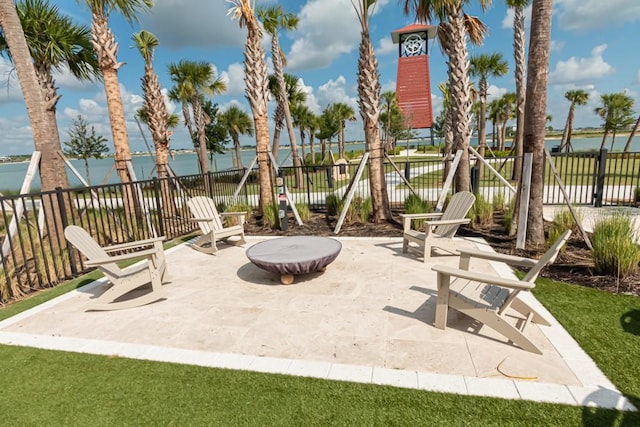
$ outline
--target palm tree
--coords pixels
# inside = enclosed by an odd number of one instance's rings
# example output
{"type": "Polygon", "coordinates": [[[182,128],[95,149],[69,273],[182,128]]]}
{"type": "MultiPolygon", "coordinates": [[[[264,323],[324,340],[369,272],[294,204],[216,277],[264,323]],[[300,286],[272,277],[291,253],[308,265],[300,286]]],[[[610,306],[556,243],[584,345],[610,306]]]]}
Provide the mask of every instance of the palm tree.
{"type": "MultiPolygon", "coordinates": [[[[118,70],[123,64],[117,61],[118,44],[114,34],[109,26],[109,19],[112,12],[117,12],[130,23],[138,22],[138,13],[148,11],[152,6],[152,0],[84,0],[92,14],[92,23],[91,28],[92,42],[103,78],[115,152],[115,159],[116,169],[121,181],[125,183],[132,181],[127,166],[127,161],[131,161],[131,154],[118,78],[118,70]]],[[[131,208],[133,202],[131,195],[125,193],[125,203],[131,208]]]]}
{"type": "Polygon", "coordinates": [[[515,117],[517,99],[517,95],[511,92],[505,94],[496,101],[498,102],[494,105],[496,117],[499,149],[503,151],[505,150],[506,140],[507,122],[515,117]]]}
{"type": "Polygon", "coordinates": [[[610,149],[612,152],[617,131],[625,129],[633,123],[633,99],[623,93],[601,94],[601,99],[602,105],[594,110],[603,120],[604,134],[600,149],[603,149],[609,132],[612,132],[612,140],[610,149]]]}
{"type": "Polygon", "coordinates": [[[530,4],[531,0],[506,0],[507,6],[514,9],[513,34],[514,32],[514,61],[515,63],[514,74],[516,85],[516,131],[514,139],[515,155],[514,167],[512,177],[517,182],[521,180],[523,148],[524,120],[524,111],[526,96],[526,82],[525,33],[525,22],[524,9],[530,4]]]}
{"type": "Polygon", "coordinates": [[[347,120],[352,121],[356,121],[355,113],[352,107],[344,103],[334,103],[328,107],[330,111],[335,117],[335,118],[339,124],[338,142],[339,158],[345,158],[345,134],[346,122],[347,120]]]}
{"type": "Polygon", "coordinates": [[[568,153],[571,146],[571,140],[572,126],[575,108],[578,105],[586,105],[589,95],[586,91],[580,89],[576,90],[570,90],[565,93],[565,98],[570,101],[570,106],[560,146],[560,152],[565,148],[568,153]]]}
{"type": "Polygon", "coordinates": [[[234,6],[230,10],[233,20],[237,18],[240,28],[247,28],[247,38],[245,46],[245,56],[244,67],[245,71],[246,93],[253,115],[260,180],[259,212],[263,213],[265,205],[274,203],[268,155],[269,147],[268,113],[267,106],[268,85],[267,68],[264,49],[261,44],[262,38],[262,29],[255,15],[252,0],[229,0],[234,6]]]}
{"type": "Polygon", "coordinates": [[[397,95],[395,91],[386,91],[381,94],[381,98],[383,102],[382,106],[385,110],[385,115],[382,126],[384,131],[384,135],[383,139],[385,142],[385,149],[388,150],[392,147],[391,129],[392,117],[392,112],[394,109],[398,109],[398,104],[397,95]]]}
{"type": "Polygon", "coordinates": [[[159,178],[167,178],[167,169],[170,138],[170,132],[168,128],[168,123],[169,115],[164,100],[157,74],[153,68],[153,58],[154,50],[158,47],[159,43],[155,35],[147,31],[142,31],[135,33],[132,37],[139,51],[145,62],[145,73],[142,79],[142,86],[144,97],[143,107],[146,115],[146,122],[149,126],[156,151],[156,169],[159,178]]]}
{"type": "MultiPolygon", "coordinates": [[[[470,136],[470,113],[471,105],[468,69],[468,59],[467,36],[475,43],[482,39],[486,30],[483,24],[477,19],[472,19],[464,12],[463,7],[470,0],[403,0],[405,15],[414,10],[418,20],[422,22],[432,22],[435,17],[441,21],[438,31],[438,37],[445,53],[448,57],[448,74],[453,128],[455,149],[462,150],[462,157],[455,176],[455,185],[456,191],[470,190],[469,155],[468,151],[470,136]]],[[[477,0],[483,10],[491,4],[491,0],[477,0]]]]}
{"type": "Polygon", "coordinates": [[[331,151],[331,140],[340,130],[340,125],[333,111],[333,104],[326,107],[318,118],[317,125],[317,136],[320,141],[321,149],[321,154],[322,164],[325,161],[327,153],[327,147],[326,142],[329,141],[329,145],[328,150],[331,151]]]}
{"type": "MultiPolygon", "coordinates": [[[[291,111],[294,126],[299,129],[300,137],[300,141],[303,163],[306,159],[305,146],[305,136],[307,131],[309,131],[310,145],[312,141],[312,132],[310,129],[315,119],[314,115],[308,106],[302,103],[293,104],[291,111]]],[[[311,144],[311,159],[313,160],[314,153],[313,152],[313,147],[311,144]]]]}
{"type": "MultiPolygon", "coordinates": [[[[484,158],[486,145],[486,110],[488,87],[488,83],[487,79],[490,77],[500,77],[506,74],[508,70],[508,65],[500,53],[495,53],[491,54],[482,54],[470,57],[470,75],[478,77],[479,117],[478,115],[478,153],[484,158]]],[[[480,174],[482,177],[483,169],[481,166],[480,174]]]]}
{"type": "Polygon", "coordinates": [[[627,153],[629,152],[631,148],[631,144],[637,132],[640,127],[640,116],[639,116],[635,123],[634,127],[633,127],[623,151],[625,152],[623,153],[627,153]]]}
{"type": "MultiPolygon", "coordinates": [[[[92,49],[90,31],[88,27],[75,24],[67,17],[61,14],[58,8],[42,0],[24,0],[16,5],[30,51],[34,69],[45,100],[46,118],[46,127],[52,139],[51,143],[36,149],[41,152],[40,173],[42,190],[47,191],[57,187],[68,188],[69,183],[63,160],[57,153],[62,151],[56,117],[56,106],[60,98],[53,76],[53,70],[68,68],[75,77],[81,80],[95,78],[99,75],[97,61],[92,49]]],[[[4,34],[0,34],[0,51],[7,52],[10,59],[12,58],[4,34]]]]}
{"type": "MultiPolygon", "coordinates": [[[[294,125],[291,115],[291,109],[297,104],[306,102],[306,94],[298,84],[299,77],[286,73],[284,75],[284,85],[286,92],[285,98],[287,102],[283,103],[278,102],[274,114],[274,120],[275,124],[272,148],[272,153],[277,162],[279,151],[279,143],[280,135],[283,124],[287,122],[287,116],[285,106],[289,111],[289,121],[291,121],[291,125],[287,124],[288,133],[290,125],[293,130],[294,125]]],[[[276,99],[281,99],[280,88],[276,74],[268,75],[269,81],[269,89],[276,99]]],[[[300,158],[298,153],[296,140],[290,138],[290,147],[294,166],[296,165],[301,166],[300,158]]],[[[304,182],[302,178],[302,168],[298,166],[295,170],[295,188],[304,188],[304,182]]]]}
{"type": "Polygon", "coordinates": [[[141,31],[134,34],[132,38],[145,62],[145,71],[142,81],[143,96],[144,100],[143,106],[146,122],[151,133],[155,149],[156,170],[160,183],[163,206],[162,214],[172,218],[176,211],[176,207],[170,184],[167,179],[168,175],[167,167],[168,163],[171,130],[169,128],[169,114],[167,110],[158,77],[153,67],[153,55],[155,50],[159,45],[159,41],[153,33],[146,31],[141,31]]]}
{"type": "MultiPolygon", "coordinates": [[[[287,128],[292,154],[293,165],[295,168],[295,184],[296,188],[302,188],[303,184],[301,163],[297,148],[296,138],[290,110],[290,106],[293,102],[287,95],[289,94],[284,75],[284,68],[286,60],[285,56],[280,47],[278,33],[281,28],[287,31],[296,30],[299,21],[298,17],[294,14],[284,12],[281,6],[271,6],[271,7],[258,9],[258,15],[262,20],[265,31],[271,35],[271,56],[274,69],[275,82],[277,90],[275,91],[277,103],[282,110],[287,128]]],[[[275,145],[271,148],[277,153],[275,145]]]]}
{"type": "MultiPolygon", "coordinates": [[[[209,167],[207,159],[207,148],[205,130],[208,119],[204,113],[202,106],[202,96],[211,96],[222,93],[226,90],[226,85],[220,78],[216,76],[214,71],[210,64],[205,61],[182,60],[177,63],[171,63],[168,67],[171,78],[176,85],[173,95],[182,101],[187,101],[191,106],[195,128],[195,136],[192,132],[192,137],[197,149],[199,163],[201,173],[205,174],[209,172],[209,167]]],[[[186,110],[183,104],[183,115],[186,110]]],[[[186,123],[191,123],[191,120],[185,120],[186,123]]]]}
{"type": "Polygon", "coordinates": [[[547,111],[547,91],[551,26],[552,0],[533,0],[531,21],[527,78],[527,93],[525,106],[524,153],[533,153],[532,176],[530,188],[529,206],[526,241],[530,245],[537,247],[541,246],[545,243],[543,216],[544,160],[544,152],[545,130],[547,111]]]}
{"type": "Polygon", "coordinates": [[[443,182],[448,177],[451,165],[452,158],[453,136],[453,130],[451,120],[452,115],[450,109],[450,95],[448,85],[448,83],[442,82],[438,85],[443,97],[444,126],[444,136],[445,140],[444,153],[445,161],[443,177],[443,182]]]}
{"type": "MultiPolygon", "coordinates": [[[[62,152],[56,116],[56,107],[59,97],[51,71],[67,67],[78,79],[88,79],[97,75],[97,60],[92,51],[89,31],[86,27],[74,24],[69,18],[62,15],[57,8],[38,0],[29,0],[16,5],[11,4],[12,11],[3,11],[0,23],[3,30],[0,40],[0,50],[8,53],[17,70],[33,132],[35,148],[41,155],[39,166],[42,191],[53,191],[56,187],[69,188],[69,181],[62,158],[58,154],[62,152]],[[24,59],[22,42],[25,37],[29,46],[24,59]],[[17,16],[22,22],[24,32],[18,21],[16,28],[12,20],[17,16]],[[35,73],[35,84],[31,79],[31,73],[35,73]],[[22,69],[28,64],[30,71],[22,69]]],[[[44,198],[43,203],[48,229],[52,231],[63,227],[60,206],[49,198],[44,198]]],[[[58,239],[50,239],[53,251],[57,251],[59,244],[58,239]]]]}
{"type": "Polygon", "coordinates": [[[243,165],[241,159],[241,148],[239,139],[240,135],[244,135],[253,136],[253,125],[250,116],[244,111],[236,105],[232,105],[225,111],[218,116],[219,121],[227,130],[232,139],[234,144],[237,163],[237,168],[243,169],[243,165]]]}
{"type": "MultiPolygon", "coordinates": [[[[372,213],[374,222],[379,223],[392,219],[384,172],[384,147],[380,139],[380,129],[379,125],[380,111],[380,87],[378,66],[369,30],[369,23],[377,2],[370,0],[351,0],[361,27],[361,39],[359,49],[358,72],[358,103],[361,117],[363,121],[366,149],[370,152],[369,167],[370,192],[372,204],[372,213]]],[[[344,135],[342,139],[344,144],[344,135]]]]}

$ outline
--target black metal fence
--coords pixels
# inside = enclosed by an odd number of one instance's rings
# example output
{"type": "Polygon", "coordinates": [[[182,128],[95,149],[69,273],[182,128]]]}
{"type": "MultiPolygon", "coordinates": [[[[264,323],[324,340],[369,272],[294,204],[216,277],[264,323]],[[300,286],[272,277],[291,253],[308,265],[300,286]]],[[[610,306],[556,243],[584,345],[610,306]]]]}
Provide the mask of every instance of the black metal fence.
{"type": "MultiPolygon", "coordinates": [[[[196,231],[198,225],[190,221],[186,202],[191,196],[202,195],[211,196],[222,209],[237,204],[255,208],[258,204],[259,185],[257,169],[248,173],[244,186],[238,187],[246,171],[232,170],[200,175],[196,175],[72,189],[66,189],[23,195],[0,197],[0,305],[37,290],[53,286],[87,270],[64,240],[63,229],[70,224],[82,225],[102,246],[159,236],[171,239],[196,231]]],[[[572,203],[597,206],[613,204],[637,204],[640,185],[640,153],[608,153],[604,151],[589,153],[552,154],[554,165],[572,203]]],[[[301,166],[299,175],[293,167],[284,167],[286,187],[295,204],[307,204],[311,210],[325,210],[329,194],[343,199],[351,188],[355,197],[369,198],[369,171],[364,168],[361,178],[354,181],[359,163],[346,163],[329,166],[301,166]]],[[[390,203],[393,209],[402,210],[407,197],[412,193],[435,203],[440,198],[443,188],[445,164],[441,156],[424,160],[398,159],[385,163],[384,170],[390,203]]],[[[507,201],[512,197],[514,157],[489,160],[489,166],[483,166],[482,174],[472,173],[473,188],[488,201],[500,194],[507,201]]],[[[552,168],[547,163],[544,173],[544,204],[561,204],[565,202],[552,168]]]]}

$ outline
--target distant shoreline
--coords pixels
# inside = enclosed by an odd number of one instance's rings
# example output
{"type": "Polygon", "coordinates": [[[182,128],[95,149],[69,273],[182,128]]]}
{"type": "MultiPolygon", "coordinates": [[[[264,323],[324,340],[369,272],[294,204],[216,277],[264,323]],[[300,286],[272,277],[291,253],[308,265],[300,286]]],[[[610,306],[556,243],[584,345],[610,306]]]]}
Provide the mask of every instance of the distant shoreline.
{"type": "MultiPolygon", "coordinates": [[[[9,159],[0,161],[0,165],[5,164],[10,164],[29,163],[32,154],[21,154],[23,155],[0,156],[0,158],[9,159]]],[[[583,133],[576,133],[572,134],[571,139],[576,140],[588,138],[602,138],[605,132],[585,132],[583,133]]],[[[195,150],[188,148],[179,148],[172,152],[172,155],[195,154],[195,150]]],[[[551,141],[560,141],[562,138],[562,133],[558,133],[554,132],[546,136],[545,139],[551,141]]],[[[409,140],[409,142],[415,144],[430,143],[430,138],[417,138],[409,140]]],[[[139,152],[132,153],[132,157],[142,157],[155,155],[153,152],[145,153],[139,152]]],[[[632,132],[616,133],[616,138],[628,137],[632,132]]],[[[353,145],[364,144],[364,141],[346,141],[346,145],[353,145]]],[[[255,150],[255,146],[242,146],[241,151],[248,151],[255,150]]],[[[113,158],[114,154],[110,153],[102,157],[105,158],[113,158]]],[[[290,146],[282,143],[280,148],[287,148],[290,146]]],[[[332,141],[332,146],[337,146],[337,141],[332,141]]],[[[402,140],[398,143],[404,144],[408,141],[402,140]]],[[[233,147],[225,147],[229,151],[233,150],[233,147]]],[[[487,135],[488,139],[491,135],[487,135]]]]}

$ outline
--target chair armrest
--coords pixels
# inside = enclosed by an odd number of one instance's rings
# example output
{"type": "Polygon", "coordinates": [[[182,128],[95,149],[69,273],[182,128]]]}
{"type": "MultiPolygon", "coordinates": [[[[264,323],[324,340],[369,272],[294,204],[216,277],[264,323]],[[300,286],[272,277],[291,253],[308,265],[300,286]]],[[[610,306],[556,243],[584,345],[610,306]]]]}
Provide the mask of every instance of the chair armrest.
{"type": "Polygon", "coordinates": [[[458,251],[461,255],[461,258],[478,258],[488,260],[503,262],[509,264],[525,267],[534,267],[538,262],[538,260],[517,256],[492,252],[481,251],[476,249],[459,248],[458,251]]]}
{"type": "Polygon", "coordinates": [[[223,212],[219,214],[222,216],[238,216],[243,215],[241,216],[245,216],[248,214],[245,212],[223,212]]]}
{"type": "Polygon", "coordinates": [[[442,216],[444,214],[441,212],[437,213],[426,213],[406,214],[400,214],[400,215],[404,220],[404,218],[411,219],[420,219],[437,218],[442,216]]]}
{"type": "Polygon", "coordinates": [[[462,218],[462,219],[440,220],[427,221],[426,224],[430,225],[431,226],[446,225],[459,224],[467,224],[469,223],[471,219],[469,218],[462,218]]]}
{"type": "Polygon", "coordinates": [[[215,218],[210,217],[208,218],[189,218],[188,221],[193,222],[210,222],[215,220],[215,218]]]}
{"type": "Polygon", "coordinates": [[[437,272],[448,276],[471,280],[476,282],[485,283],[518,290],[529,290],[535,287],[535,283],[524,282],[517,280],[504,278],[497,276],[485,274],[480,274],[476,272],[468,271],[445,265],[434,265],[431,269],[437,272]]]}
{"type": "Polygon", "coordinates": [[[150,246],[157,242],[161,242],[165,240],[165,236],[159,236],[159,237],[125,243],[108,246],[103,248],[106,252],[112,252],[125,249],[133,249],[131,248],[150,246]]]}
{"type": "Polygon", "coordinates": [[[236,217],[239,225],[243,226],[245,222],[247,213],[245,212],[224,212],[220,214],[223,219],[226,216],[232,217],[236,217]]]}
{"type": "Polygon", "coordinates": [[[129,260],[141,257],[151,258],[159,253],[154,249],[147,249],[141,251],[122,254],[107,258],[103,259],[93,259],[85,261],[84,264],[87,266],[95,266],[129,260]]]}

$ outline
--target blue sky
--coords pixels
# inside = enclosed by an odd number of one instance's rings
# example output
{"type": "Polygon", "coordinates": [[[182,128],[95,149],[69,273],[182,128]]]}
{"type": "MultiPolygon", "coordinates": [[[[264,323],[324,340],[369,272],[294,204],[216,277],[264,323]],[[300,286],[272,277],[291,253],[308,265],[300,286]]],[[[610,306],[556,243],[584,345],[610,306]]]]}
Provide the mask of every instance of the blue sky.
{"type": "MultiPolygon", "coordinates": [[[[592,112],[599,104],[601,94],[624,91],[635,100],[635,111],[640,113],[640,61],[634,46],[640,33],[640,2],[636,0],[554,0],[548,110],[553,118],[551,125],[558,129],[564,125],[568,108],[564,95],[567,90],[578,88],[586,89],[591,95],[588,105],[576,110],[575,127],[599,126],[602,121],[592,112]]],[[[143,71],[143,62],[136,49],[132,48],[131,33],[143,29],[153,32],[161,42],[155,58],[155,67],[164,88],[171,87],[166,65],[183,59],[206,60],[227,83],[227,92],[212,99],[223,109],[235,103],[250,112],[244,97],[243,68],[243,46],[246,34],[226,15],[230,4],[225,0],[158,0],[150,13],[142,15],[140,24],[133,27],[115,15],[109,20],[120,45],[118,59],[125,63],[119,73],[132,151],[146,150],[133,116],[142,103],[140,81],[143,71]]],[[[300,77],[311,109],[318,113],[332,102],[347,102],[357,111],[356,82],[359,28],[350,0],[257,0],[257,5],[281,4],[285,11],[296,14],[301,18],[297,31],[280,34],[281,45],[288,59],[287,72],[300,77]]],[[[58,105],[58,112],[61,140],[66,141],[71,119],[82,113],[101,135],[111,140],[104,91],[100,84],[79,82],[63,71],[55,77],[62,97],[58,105]]],[[[0,58],[0,75],[3,81],[0,93],[0,155],[31,153],[33,149],[31,132],[19,87],[10,77],[11,66],[5,58],[0,58]]],[[[516,89],[513,77],[512,15],[501,0],[485,12],[474,6],[478,2],[470,1],[469,13],[480,17],[488,26],[490,31],[482,47],[470,47],[470,54],[500,52],[509,64],[509,75],[490,81],[490,99],[516,89]]],[[[390,32],[414,22],[414,16],[403,16],[399,0],[378,0],[376,13],[371,22],[371,34],[376,51],[383,90],[395,90],[397,67],[397,46],[392,44],[390,32]]],[[[429,46],[432,96],[435,115],[441,110],[442,98],[437,88],[438,83],[446,80],[446,64],[437,44],[432,41],[429,46]]],[[[79,23],[90,25],[90,13],[82,0],[50,0],[79,23]]],[[[176,149],[191,147],[183,125],[173,134],[172,147],[176,149]]],[[[360,120],[347,125],[347,138],[355,140],[364,137],[360,120]]],[[[167,101],[170,110],[180,113],[179,107],[167,101]]],[[[269,41],[265,40],[267,59],[270,67],[269,41]]],[[[253,143],[249,138],[242,143],[253,143]]]]}

